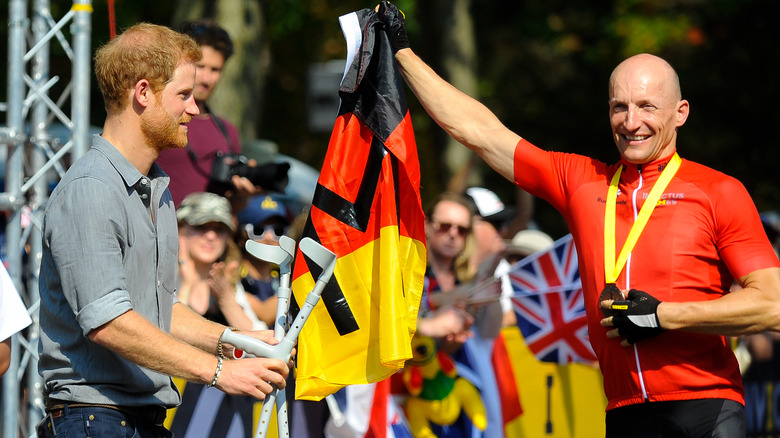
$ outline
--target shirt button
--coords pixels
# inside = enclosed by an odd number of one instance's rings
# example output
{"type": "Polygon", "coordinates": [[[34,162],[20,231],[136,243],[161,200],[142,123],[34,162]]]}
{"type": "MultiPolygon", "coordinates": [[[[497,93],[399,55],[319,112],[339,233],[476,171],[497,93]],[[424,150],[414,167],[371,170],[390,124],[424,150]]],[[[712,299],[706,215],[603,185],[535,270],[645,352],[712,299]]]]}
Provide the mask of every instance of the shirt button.
{"type": "Polygon", "coordinates": [[[148,179],[144,178],[142,178],[140,182],[141,182],[142,186],[143,184],[144,186],[149,184],[149,183],[148,179]]]}
{"type": "Polygon", "coordinates": [[[147,199],[148,197],[148,195],[146,194],[141,194],[140,198],[141,197],[143,199],[147,199]]]}

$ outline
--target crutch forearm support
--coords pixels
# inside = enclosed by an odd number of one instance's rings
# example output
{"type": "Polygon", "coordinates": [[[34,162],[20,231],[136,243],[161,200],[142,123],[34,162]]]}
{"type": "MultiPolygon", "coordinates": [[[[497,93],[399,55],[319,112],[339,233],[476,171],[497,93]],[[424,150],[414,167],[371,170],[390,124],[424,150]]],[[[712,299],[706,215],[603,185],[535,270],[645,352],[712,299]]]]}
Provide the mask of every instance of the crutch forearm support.
{"type": "MultiPolygon", "coordinates": [[[[257,258],[277,264],[280,268],[280,285],[277,291],[278,301],[274,337],[281,342],[272,346],[262,341],[227,330],[223,334],[223,341],[229,343],[251,355],[260,357],[273,358],[289,361],[292,349],[303,326],[311,312],[319,300],[322,292],[335,271],[336,255],[308,237],[303,239],[299,243],[300,252],[322,269],[313,289],[308,294],[294,322],[287,328],[287,315],[289,300],[291,296],[290,283],[290,266],[295,250],[295,241],[283,235],[278,247],[250,241],[246,244],[247,251],[257,258]]],[[[290,438],[286,419],[287,415],[286,396],[284,391],[274,389],[264,400],[255,438],[265,438],[273,407],[276,403],[279,432],[279,438],[290,438]]]]}
{"type": "MultiPolygon", "coordinates": [[[[295,320],[291,325],[290,330],[281,338],[279,343],[273,346],[254,338],[226,329],[222,336],[223,341],[229,343],[251,355],[258,357],[271,358],[289,361],[292,351],[302,327],[312,310],[319,300],[323,289],[327,284],[335,268],[336,255],[309,238],[303,238],[299,245],[301,252],[323,269],[317,280],[313,289],[309,293],[295,320]]],[[[272,255],[266,248],[260,248],[255,245],[250,246],[251,241],[247,243],[247,248],[251,253],[265,251],[263,255],[272,255]]],[[[282,248],[280,251],[287,254],[282,248]]],[[[267,246],[258,243],[257,245],[267,246]]]]}
{"type": "Polygon", "coordinates": [[[291,295],[290,283],[291,273],[291,263],[295,254],[296,244],[294,240],[287,236],[282,236],[279,241],[279,245],[267,245],[251,240],[247,241],[245,246],[248,252],[253,256],[257,258],[278,265],[280,272],[280,281],[279,286],[276,292],[277,298],[277,307],[276,318],[274,327],[276,339],[281,339],[288,328],[287,312],[291,295]]]}

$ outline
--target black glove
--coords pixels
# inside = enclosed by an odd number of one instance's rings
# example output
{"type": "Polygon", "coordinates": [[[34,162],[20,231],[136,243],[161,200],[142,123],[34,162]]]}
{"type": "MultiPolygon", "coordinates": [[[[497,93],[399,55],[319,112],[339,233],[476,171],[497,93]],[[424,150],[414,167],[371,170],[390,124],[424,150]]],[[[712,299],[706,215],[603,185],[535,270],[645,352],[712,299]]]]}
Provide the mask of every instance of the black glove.
{"type": "Polygon", "coordinates": [[[381,1],[378,12],[381,20],[385,25],[385,29],[390,40],[391,47],[394,53],[402,49],[410,47],[408,39],[404,14],[394,5],[388,1],[381,1]]]}
{"type": "Polygon", "coordinates": [[[613,325],[617,328],[620,335],[625,337],[629,343],[633,344],[640,340],[652,337],[664,331],[660,324],[657,314],[657,309],[660,301],[646,292],[640,290],[632,289],[628,292],[626,301],[614,301],[610,309],[615,313],[612,320],[613,325]]]}

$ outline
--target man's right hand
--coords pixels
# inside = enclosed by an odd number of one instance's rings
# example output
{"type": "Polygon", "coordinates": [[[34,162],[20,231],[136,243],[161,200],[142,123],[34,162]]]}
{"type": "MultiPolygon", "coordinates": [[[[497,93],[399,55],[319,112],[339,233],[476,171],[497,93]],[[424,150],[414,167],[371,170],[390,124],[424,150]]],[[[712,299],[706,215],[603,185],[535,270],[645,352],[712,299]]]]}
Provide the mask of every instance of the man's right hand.
{"type": "Polygon", "coordinates": [[[216,387],[226,393],[234,395],[249,395],[261,401],[276,388],[283,389],[286,385],[286,378],[289,372],[288,364],[278,359],[256,358],[247,358],[236,360],[225,360],[221,373],[217,381],[216,387]]]}
{"type": "Polygon", "coordinates": [[[395,53],[402,49],[410,48],[406,27],[405,18],[404,14],[394,5],[388,1],[380,2],[378,11],[381,20],[385,25],[385,30],[389,37],[392,50],[395,53]]]}

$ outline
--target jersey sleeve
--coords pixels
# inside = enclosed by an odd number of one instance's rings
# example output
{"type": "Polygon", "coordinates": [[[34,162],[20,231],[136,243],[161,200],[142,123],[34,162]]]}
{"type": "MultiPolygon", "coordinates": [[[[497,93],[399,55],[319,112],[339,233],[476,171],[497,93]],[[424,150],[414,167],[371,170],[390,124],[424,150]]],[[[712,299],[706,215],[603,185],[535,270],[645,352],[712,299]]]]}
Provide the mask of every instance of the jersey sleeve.
{"type": "Polygon", "coordinates": [[[567,153],[546,151],[537,147],[524,139],[521,139],[516,146],[514,154],[514,183],[531,194],[547,201],[566,217],[568,208],[568,199],[572,193],[584,184],[597,179],[604,179],[607,172],[607,167],[605,163],[580,155],[567,153]]]}

